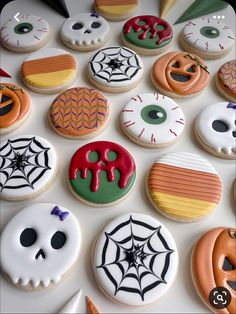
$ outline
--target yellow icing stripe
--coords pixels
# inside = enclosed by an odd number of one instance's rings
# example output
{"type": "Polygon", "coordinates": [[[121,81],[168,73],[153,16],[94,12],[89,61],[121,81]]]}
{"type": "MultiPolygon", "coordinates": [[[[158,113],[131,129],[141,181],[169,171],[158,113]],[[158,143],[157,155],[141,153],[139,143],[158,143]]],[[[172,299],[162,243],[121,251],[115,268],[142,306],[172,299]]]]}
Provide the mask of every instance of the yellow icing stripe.
{"type": "Polygon", "coordinates": [[[133,5],[120,5],[118,6],[99,6],[99,11],[102,13],[108,13],[114,15],[118,15],[126,13],[133,10],[135,6],[133,5]]]}

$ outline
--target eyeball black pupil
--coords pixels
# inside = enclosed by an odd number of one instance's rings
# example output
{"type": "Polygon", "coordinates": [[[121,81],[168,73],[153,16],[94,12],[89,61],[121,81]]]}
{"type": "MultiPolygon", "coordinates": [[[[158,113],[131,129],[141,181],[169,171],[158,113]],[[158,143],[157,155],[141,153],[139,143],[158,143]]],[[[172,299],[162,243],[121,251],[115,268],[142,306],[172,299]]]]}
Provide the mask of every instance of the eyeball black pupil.
{"type": "Polygon", "coordinates": [[[72,27],[73,30],[79,30],[79,29],[83,28],[83,24],[81,23],[75,23],[72,27]]]}
{"type": "Polygon", "coordinates": [[[102,25],[98,22],[93,22],[91,25],[92,28],[96,28],[95,29],[100,27],[102,25]]]}
{"type": "Polygon", "coordinates": [[[151,119],[160,119],[158,118],[163,117],[163,114],[157,110],[151,110],[148,114],[151,119]]]}
{"type": "Polygon", "coordinates": [[[66,236],[63,232],[59,231],[55,232],[51,239],[51,245],[53,249],[61,249],[64,245],[66,241],[66,236]]]}
{"type": "Polygon", "coordinates": [[[33,245],[36,241],[37,239],[37,235],[36,231],[32,228],[28,228],[24,229],[20,236],[20,242],[23,247],[29,247],[33,245]]]}
{"type": "Polygon", "coordinates": [[[214,120],[212,124],[212,127],[215,131],[223,133],[223,132],[227,132],[229,129],[226,123],[220,120],[214,120]]]}

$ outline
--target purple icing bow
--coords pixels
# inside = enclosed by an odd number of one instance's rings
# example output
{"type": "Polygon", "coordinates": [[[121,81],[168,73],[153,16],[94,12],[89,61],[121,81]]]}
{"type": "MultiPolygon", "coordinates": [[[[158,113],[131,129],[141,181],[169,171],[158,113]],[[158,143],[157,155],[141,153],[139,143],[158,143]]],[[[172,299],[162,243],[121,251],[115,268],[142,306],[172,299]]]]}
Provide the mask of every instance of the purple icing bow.
{"type": "Polygon", "coordinates": [[[65,211],[66,212],[61,211],[58,206],[55,206],[51,212],[51,215],[54,215],[59,216],[60,220],[63,221],[64,221],[69,214],[69,212],[65,211]]]}
{"type": "Polygon", "coordinates": [[[90,16],[95,16],[93,17],[99,18],[100,17],[99,13],[95,12],[93,12],[93,14],[92,12],[90,16]]]}
{"type": "Polygon", "coordinates": [[[236,104],[231,102],[230,102],[227,107],[228,108],[236,109],[236,104]]]}

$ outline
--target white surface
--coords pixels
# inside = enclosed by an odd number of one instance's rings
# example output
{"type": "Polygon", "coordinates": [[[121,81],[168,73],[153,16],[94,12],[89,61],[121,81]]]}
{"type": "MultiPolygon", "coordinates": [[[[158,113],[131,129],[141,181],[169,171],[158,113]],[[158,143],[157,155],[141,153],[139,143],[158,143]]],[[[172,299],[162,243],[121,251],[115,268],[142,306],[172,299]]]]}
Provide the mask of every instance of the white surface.
{"type": "MultiPolygon", "coordinates": [[[[47,120],[47,112],[56,95],[40,95],[26,89],[30,94],[33,106],[31,116],[24,126],[12,133],[12,135],[31,133],[45,137],[55,145],[58,155],[60,169],[57,179],[49,190],[31,201],[14,203],[10,202],[1,202],[1,227],[3,227],[18,210],[27,205],[36,202],[54,202],[66,207],[73,212],[80,222],[82,235],[82,241],[81,254],[77,265],[69,277],[52,289],[39,292],[26,292],[18,289],[2,278],[1,283],[1,312],[8,313],[58,313],[76,291],[81,287],[86,294],[91,296],[95,303],[102,313],[205,313],[209,312],[198,296],[193,286],[189,265],[192,246],[201,234],[214,227],[235,225],[235,210],[232,198],[232,185],[235,174],[235,162],[214,157],[200,148],[192,135],[192,122],[200,111],[206,105],[224,100],[216,90],[214,80],[214,76],[218,68],[225,62],[234,58],[235,52],[233,51],[223,59],[206,61],[212,76],[208,88],[200,95],[192,99],[178,99],[177,103],[181,106],[185,114],[186,124],[183,135],[177,143],[165,149],[146,149],[138,146],[129,140],[121,130],[119,122],[119,113],[130,98],[140,93],[152,92],[154,88],[150,79],[150,69],[157,57],[151,56],[142,57],[145,68],[142,83],[135,89],[126,93],[113,95],[105,93],[109,99],[112,109],[111,122],[107,129],[94,140],[112,140],[125,146],[134,156],[137,167],[137,177],[136,186],[128,198],[114,207],[103,209],[90,208],[75,199],[69,190],[66,181],[67,168],[70,158],[77,148],[90,141],[79,140],[75,141],[66,139],[56,134],[49,126],[47,120]],[[117,215],[131,211],[135,211],[154,216],[167,227],[174,237],[179,250],[180,260],[178,275],[172,287],[159,301],[148,306],[135,308],[116,304],[105,297],[98,287],[93,277],[90,262],[91,249],[94,238],[110,219],[117,215]],[[209,160],[221,176],[223,184],[223,193],[221,202],[212,215],[203,221],[186,224],[174,222],[158,214],[148,200],[144,188],[145,174],[156,159],[164,153],[186,151],[198,154],[209,160]]],[[[86,77],[86,69],[88,61],[94,52],[83,53],[73,51],[63,46],[59,38],[59,30],[65,19],[59,14],[39,1],[33,0],[16,0],[5,7],[2,13],[2,24],[18,12],[38,15],[44,17],[52,27],[52,37],[47,46],[61,48],[71,52],[76,58],[79,65],[78,78],[74,86],[91,86],[86,77]]],[[[20,78],[19,71],[26,54],[18,54],[2,49],[1,60],[1,67],[12,75],[12,79],[0,79],[7,82],[16,82],[24,86],[20,78]]],[[[90,10],[93,0],[68,0],[69,10],[73,15],[90,10]]],[[[137,14],[159,14],[159,0],[140,0],[141,4],[137,14]]],[[[166,19],[173,24],[179,16],[193,1],[178,0],[174,8],[167,14],[166,19]]],[[[119,44],[123,22],[110,22],[112,37],[106,46],[119,44]]],[[[226,15],[224,21],[228,23],[231,28],[235,30],[235,16],[232,8],[230,7],[215,14],[220,15],[226,15]]],[[[179,49],[178,36],[186,23],[174,25],[174,44],[170,50],[179,49]]]]}

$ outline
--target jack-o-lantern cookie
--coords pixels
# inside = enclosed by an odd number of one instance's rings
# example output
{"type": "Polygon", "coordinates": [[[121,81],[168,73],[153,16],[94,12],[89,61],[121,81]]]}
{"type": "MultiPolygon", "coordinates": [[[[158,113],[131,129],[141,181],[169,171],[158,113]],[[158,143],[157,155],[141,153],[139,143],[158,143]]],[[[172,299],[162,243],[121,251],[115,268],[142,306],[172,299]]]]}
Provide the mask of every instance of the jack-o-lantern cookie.
{"type": "Polygon", "coordinates": [[[204,18],[198,19],[194,19],[193,21],[189,21],[185,26],[181,34],[180,43],[185,50],[195,54],[199,56],[204,59],[206,58],[213,59],[221,58],[225,56],[230,52],[234,45],[235,41],[234,35],[231,29],[226,25],[222,22],[217,19],[208,18],[204,18]]]}
{"type": "Polygon", "coordinates": [[[126,149],[116,143],[105,141],[99,141],[95,142],[92,142],[83,146],[76,151],[71,160],[69,168],[69,186],[72,192],[77,198],[86,203],[98,207],[102,207],[109,206],[119,201],[128,195],[134,185],[136,174],[136,169],[134,159],[126,149]]]}
{"type": "Polygon", "coordinates": [[[232,228],[227,228],[220,227],[211,230],[204,234],[197,242],[193,250],[191,262],[192,274],[195,287],[202,300],[214,313],[225,314],[232,314],[236,313],[236,233],[236,229],[232,228]]]}
{"type": "Polygon", "coordinates": [[[154,64],[152,70],[152,79],[153,83],[158,90],[163,94],[175,98],[182,98],[193,97],[197,95],[203,91],[203,89],[207,87],[210,76],[206,63],[200,58],[186,52],[174,51],[175,52],[170,52],[160,57],[154,64]]]}
{"type": "Polygon", "coordinates": [[[95,50],[101,47],[107,42],[109,38],[110,28],[109,23],[102,17],[97,13],[84,13],[68,18],[64,23],[61,28],[60,33],[61,38],[64,44],[70,48],[75,50],[84,51],[95,50]]]}
{"type": "Polygon", "coordinates": [[[223,64],[218,71],[216,75],[216,85],[220,93],[227,99],[233,102],[236,102],[236,60],[232,60],[223,64]]]}
{"type": "Polygon", "coordinates": [[[58,95],[51,105],[49,112],[49,121],[53,129],[59,134],[65,137],[73,139],[85,139],[93,137],[101,133],[107,125],[110,113],[110,106],[107,98],[102,93],[90,88],[84,88],[76,87],[68,90],[58,95]]]}
{"type": "Polygon", "coordinates": [[[14,216],[6,226],[1,235],[1,268],[3,273],[9,281],[13,283],[16,287],[28,290],[39,290],[47,288],[59,283],[68,273],[72,268],[77,260],[79,255],[81,241],[80,228],[76,218],[71,211],[55,204],[45,203],[36,203],[21,210],[14,216]]]}
{"type": "Polygon", "coordinates": [[[143,15],[141,16],[137,16],[132,18],[125,23],[123,27],[122,38],[124,45],[136,51],[141,54],[148,55],[152,55],[161,54],[165,52],[170,47],[173,36],[172,28],[168,22],[158,17],[150,15],[143,15]]]}
{"type": "Polygon", "coordinates": [[[212,104],[203,109],[196,119],[194,125],[194,130],[195,136],[198,141],[203,148],[210,153],[218,157],[228,159],[236,159],[236,119],[235,121],[236,113],[236,103],[220,102],[221,103],[212,104]]]}
{"type": "Polygon", "coordinates": [[[11,132],[21,126],[29,116],[31,107],[30,104],[30,98],[27,92],[17,85],[9,83],[0,83],[0,134],[11,132]]]}

